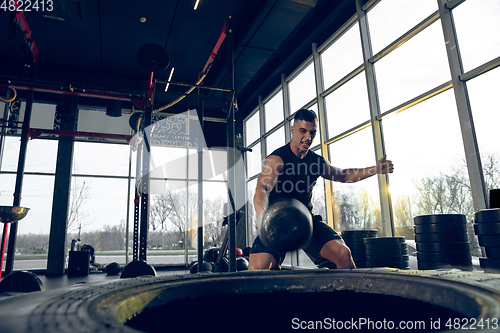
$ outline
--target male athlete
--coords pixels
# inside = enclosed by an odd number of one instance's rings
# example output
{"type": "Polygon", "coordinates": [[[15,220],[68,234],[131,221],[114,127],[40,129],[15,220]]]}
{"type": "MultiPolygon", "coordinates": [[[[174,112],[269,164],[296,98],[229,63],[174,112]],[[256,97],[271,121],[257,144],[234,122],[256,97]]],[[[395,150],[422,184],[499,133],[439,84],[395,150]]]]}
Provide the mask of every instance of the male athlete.
{"type": "MultiPolygon", "coordinates": [[[[306,109],[301,109],[296,113],[291,131],[292,137],[291,141],[268,156],[264,162],[263,170],[258,178],[256,190],[254,197],[254,204],[258,223],[259,217],[266,207],[278,199],[283,197],[294,198],[302,202],[312,213],[312,191],[318,177],[346,183],[356,182],[377,174],[392,173],[394,168],[391,160],[386,160],[386,156],[382,157],[375,166],[359,169],[340,169],[333,166],[323,157],[309,150],[316,134],[317,124],[317,117],[314,112],[306,109]]],[[[318,216],[313,216],[313,236],[308,246],[303,249],[307,254],[317,264],[328,260],[336,264],[337,268],[355,268],[350,251],[339,235],[318,216]]],[[[282,264],[286,253],[278,253],[265,246],[257,235],[251,250],[249,270],[276,269],[282,264]]]]}

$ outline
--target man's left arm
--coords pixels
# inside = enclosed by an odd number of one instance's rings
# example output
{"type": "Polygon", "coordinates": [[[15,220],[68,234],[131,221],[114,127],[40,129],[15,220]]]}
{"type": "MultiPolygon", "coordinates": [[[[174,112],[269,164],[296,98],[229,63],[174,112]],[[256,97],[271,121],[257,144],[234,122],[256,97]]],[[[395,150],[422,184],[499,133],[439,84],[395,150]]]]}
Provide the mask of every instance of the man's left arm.
{"type": "Polygon", "coordinates": [[[323,172],[322,177],[330,180],[337,181],[345,183],[351,183],[359,181],[367,178],[372,176],[376,174],[383,174],[392,173],[394,169],[394,166],[391,160],[387,160],[385,155],[377,163],[377,165],[365,168],[359,168],[339,169],[333,166],[329,163],[327,161],[324,173],[323,172]]]}

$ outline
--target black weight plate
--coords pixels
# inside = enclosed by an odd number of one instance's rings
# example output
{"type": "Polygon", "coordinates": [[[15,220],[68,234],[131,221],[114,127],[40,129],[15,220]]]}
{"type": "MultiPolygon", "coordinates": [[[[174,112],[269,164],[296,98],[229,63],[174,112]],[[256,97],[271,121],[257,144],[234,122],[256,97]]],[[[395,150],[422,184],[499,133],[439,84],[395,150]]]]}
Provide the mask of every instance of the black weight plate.
{"type": "Polygon", "coordinates": [[[363,236],[373,236],[377,234],[377,230],[375,229],[371,230],[351,230],[343,231],[341,232],[342,236],[358,237],[363,236]]]}
{"type": "Polygon", "coordinates": [[[456,268],[461,270],[465,270],[472,271],[473,267],[472,264],[464,265],[451,264],[438,262],[434,262],[418,261],[417,264],[419,270],[424,270],[443,269],[447,269],[456,268]]]}
{"type": "Polygon", "coordinates": [[[485,223],[496,222],[500,222],[500,209],[498,208],[491,208],[493,209],[488,209],[480,210],[474,213],[474,221],[477,223],[485,223]]]}
{"type": "Polygon", "coordinates": [[[470,244],[467,242],[456,242],[454,243],[416,243],[417,251],[422,252],[470,252],[470,244]]]}
{"type": "Polygon", "coordinates": [[[416,234],[415,239],[416,243],[439,243],[460,242],[467,242],[468,238],[467,233],[428,233],[426,234],[416,234]]]}
{"type": "Polygon", "coordinates": [[[385,249],[370,249],[365,251],[366,255],[374,256],[393,255],[407,255],[408,253],[407,247],[403,247],[405,248],[385,249]]]}
{"type": "Polygon", "coordinates": [[[379,231],[376,229],[361,229],[359,230],[346,230],[341,232],[344,233],[353,234],[364,233],[376,233],[379,231]]]}
{"type": "Polygon", "coordinates": [[[381,237],[377,238],[365,238],[364,241],[365,244],[396,244],[405,243],[405,238],[403,237],[381,237]]]}
{"type": "Polygon", "coordinates": [[[361,241],[365,238],[372,238],[376,237],[376,234],[372,234],[358,235],[348,234],[342,233],[341,236],[344,239],[357,240],[361,240],[361,241]]]}
{"type": "Polygon", "coordinates": [[[417,259],[420,260],[425,261],[448,262],[455,262],[459,263],[464,262],[471,262],[471,252],[417,252],[417,259]]]}
{"type": "Polygon", "coordinates": [[[362,258],[366,258],[366,254],[363,252],[351,252],[351,256],[353,257],[362,258]]]}
{"type": "Polygon", "coordinates": [[[498,259],[500,259],[500,247],[485,247],[486,256],[489,258],[498,259]]]}
{"type": "Polygon", "coordinates": [[[409,267],[408,263],[402,262],[396,262],[374,263],[366,261],[366,266],[367,268],[384,267],[397,268],[404,269],[408,269],[409,267]]]}
{"type": "Polygon", "coordinates": [[[343,238],[344,242],[349,245],[358,246],[364,246],[364,242],[363,239],[349,239],[343,238]]]}
{"type": "Polygon", "coordinates": [[[375,262],[396,262],[403,261],[408,262],[409,260],[409,255],[385,255],[383,256],[377,255],[373,256],[366,256],[366,261],[375,262]]]}
{"type": "Polygon", "coordinates": [[[120,278],[133,278],[141,276],[152,276],[156,277],[157,275],[156,271],[153,266],[152,266],[148,264],[144,261],[139,261],[135,260],[130,262],[124,267],[120,276],[120,278]]]}
{"type": "Polygon", "coordinates": [[[361,250],[351,249],[351,255],[354,256],[355,256],[355,255],[359,257],[360,256],[365,256],[366,254],[367,253],[363,250],[361,250]]]}
{"type": "Polygon", "coordinates": [[[474,226],[474,231],[476,235],[500,235],[500,222],[498,223],[474,223],[473,228],[474,226]]]}
{"type": "Polygon", "coordinates": [[[465,215],[459,214],[437,214],[435,215],[423,215],[414,217],[414,225],[426,224],[433,223],[433,224],[440,223],[461,223],[466,224],[466,219],[465,215]]]}
{"type": "Polygon", "coordinates": [[[500,273],[500,259],[484,258],[479,258],[480,262],[480,266],[485,272],[496,273],[500,273]]]}
{"type": "Polygon", "coordinates": [[[391,244],[365,244],[365,247],[367,252],[374,249],[380,250],[381,249],[393,250],[396,249],[406,249],[407,247],[406,243],[395,243],[391,244]]]}
{"type": "Polygon", "coordinates": [[[467,228],[466,224],[452,223],[430,223],[428,224],[414,225],[414,230],[415,234],[434,233],[447,233],[451,232],[456,233],[467,233],[467,228]]]}
{"type": "Polygon", "coordinates": [[[347,243],[346,241],[346,245],[352,250],[363,251],[365,251],[365,244],[363,243],[347,243]]]}
{"type": "Polygon", "coordinates": [[[363,240],[348,240],[344,239],[344,241],[347,245],[352,246],[364,247],[365,242],[364,244],[363,240]]]}
{"type": "Polygon", "coordinates": [[[479,245],[485,247],[496,247],[500,246],[500,235],[479,235],[478,237],[479,245]]]}
{"type": "Polygon", "coordinates": [[[398,263],[403,263],[407,264],[409,263],[409,259],[407,258],[398,259],[388,260],[384,260],[382,257],[379,261],[379,259],[366,260],[367,264],[368,263],[379,265],[384,265],[398,263]]]}
{"type": "Polygon", "coordinates": [[[45,287],[39,277],[35,274],[31,272],[25,271],[16,271],[4,277],[0,283],[0,293],[7,292],[23,292],[23,293],[39,291],[44,291],[45,287]]]}

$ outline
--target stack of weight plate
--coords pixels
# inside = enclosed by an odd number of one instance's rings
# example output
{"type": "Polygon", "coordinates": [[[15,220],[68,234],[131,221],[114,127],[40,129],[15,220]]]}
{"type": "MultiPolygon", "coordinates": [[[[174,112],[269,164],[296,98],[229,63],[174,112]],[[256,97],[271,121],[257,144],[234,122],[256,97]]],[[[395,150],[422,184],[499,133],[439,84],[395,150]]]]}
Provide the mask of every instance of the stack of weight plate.
{"type": "Polygon", "coordinates": [[[353,260],[357,268],[366,268],[366,256],[365,247],[363,239],[368,238],[376,237],[377,231],[376,229],[369,229],[365,230],[360,230],[342,231],[342,237],[346,244],[350,249],[353,260]]]}
{"type": "Polygon", "coordinates": [[[381,237],[379,238],[365,238],[364,241],[366,252],[366,267],[387,267],[405,269],[409,269],[409,258],[406,243],[404,237],[381,237]]]}
{"type": "Polygon", "coordinates": [[[414,228],[416,245],[417,251],[418,269],[424,270],[446,268],[456,268],[464,270],[472,270],[472,261],[467,233],[466,219],[465,215],[459,214],[440,214],[436,215],[428,215],[418,216],[414,218],[414,228]]]}
{"type": "Polygon", "coordinates": [[[486,258],[480,258],[480,266],[485,272],[498,273],[500,272],[500,209],[497,208],[493,209],[487,209],[478,211],[474,213],[474,229],[475,233],[478,237],[479,245],[485,248],[486,258]]]}

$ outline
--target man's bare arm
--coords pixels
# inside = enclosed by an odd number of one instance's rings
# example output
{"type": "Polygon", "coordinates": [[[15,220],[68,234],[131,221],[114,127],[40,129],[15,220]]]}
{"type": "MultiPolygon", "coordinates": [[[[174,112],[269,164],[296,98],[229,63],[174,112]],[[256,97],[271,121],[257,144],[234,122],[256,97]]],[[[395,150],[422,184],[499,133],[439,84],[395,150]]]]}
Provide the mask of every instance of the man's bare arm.
{"type": "Polygon", "coordinates": [[[375,166],[364,168],[360,168],[340,169],[333,166],[327,161],[327,165],[325,171],[322,175],[325,178],[330,180],[337,181],[345,183],[350,183],[359,181],[367,178],[372,176],[376,174],[383,174],[392,173],[394,169],[394,166],[391,161],[386,159],[386,155],[379,160],[375,166]]]}
{"type": "Polygon", "coordinates": [[[283,162],[281,158],[274,155],[270,155],[264,162],[264,166],[262,171],[258,178],[257,183],[255,194],[253,199],[256,213],[256,228],[258,228],[258,224],[259,218],[262,212],[267,208],[268,204],[268,200],[269,194],[275,186],[279,174],[283,169],[283,162]]]}

